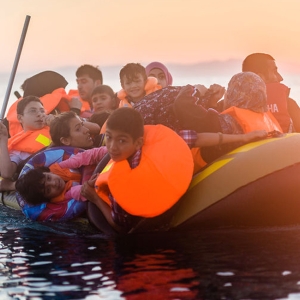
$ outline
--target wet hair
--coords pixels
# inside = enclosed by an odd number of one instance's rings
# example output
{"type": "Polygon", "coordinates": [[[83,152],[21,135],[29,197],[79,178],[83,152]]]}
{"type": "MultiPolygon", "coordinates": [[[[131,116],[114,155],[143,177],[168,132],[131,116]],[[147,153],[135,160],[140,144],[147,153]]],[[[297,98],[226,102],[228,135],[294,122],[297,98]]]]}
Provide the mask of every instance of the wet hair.
{"type": "Polygon", "coordinates": [[[63,137],[64,138],[68,138],[70,135],[70,120],[77,117],[76,113],[72,111],[67,111],[69,112],[64,112],[60,114],[50,122],[50,135],[52,140],[52,144],[55,146],[64,146],[60,139],[63,137]]]}
{"type": "Polygon", "coordinates": [[[124,75],[129,81],[133,81],[138,75],[139,74],[141,74],[145,82],[147,80],[147,76],[145,68],[140,64],[138,63],[129,63],[123,67],[120,71],[119,75],[121,86],[123,86],[124,80],[124,75]]]}
{"type": "Polygon", "coordinates": [[[82,76],[84,75],[88,75],[91,79],[95,80],[93,81],[100,80],[102,85],[103,81],[103,78],[101,70],[100,70],[97,65],[96,67],[88,64],[84,64],[78,68],[76,72],[76,76],[77,78],[82,76]]]}
{"type": "Polygon", "coordinates": [[[144,133],[144,120],[141,114],[137,111],[132,108],[127,107],[123,107],[117,109],[111,113],[107,120],[106,128],[112,130],[116,130],[124,132],[128,134],[132,137],[134,141],[140,137],[143,137],[144,133]]]}
{"type": "Polygon", "coordinates": [[[43,107],[43,104],[39,98],[35,96],[26,96],[17,103],[17,114],[23,115],[21,114],[23,114],[26,107],[30,102],[37,102],[41,104],[43,107]]]}
{"type": "Polygon", "coordinates": [[[44,183],[45,177],[44,172],[50,172],[50,170],[47,166],[34,169],[30,170],[25,174],[21,175],[17,180],[15,184],[16,190],[27,203],[33,205],[37,205],[43,203],[48,202],[52,200],[44,196],[44,183]]]}
{"type": "Polygon", "coordinates": [[[271,55],[263,53],[254,53],[249,55],[248,55],[244,60],[242,64],[242,71],[245,72],[252,72],[258,74],[260,73],[264,75],[268,75],[266,73],[268,69],[268,61],[272,60],[274,61],[275,60],[271,55]]]}
{"type": "Polygon", "coordinates": [[[111,112],[107,111],[103,111],[105,112],[95,113],[90,117],[89,121],[97,124],[101,127],[102,127],[104,123],[105,123],[109,116],[110,116],[111,112]]]}

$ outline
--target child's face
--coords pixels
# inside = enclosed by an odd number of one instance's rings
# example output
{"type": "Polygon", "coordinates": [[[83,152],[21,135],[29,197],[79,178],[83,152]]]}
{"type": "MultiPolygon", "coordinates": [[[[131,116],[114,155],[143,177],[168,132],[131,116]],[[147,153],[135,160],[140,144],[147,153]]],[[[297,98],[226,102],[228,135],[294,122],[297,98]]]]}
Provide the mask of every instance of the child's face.
{"type": "Polygon", "coordinates": [[[112,160],[116,161],[116,162],[128,159],[131,156],[138,150],[142,147],[143,143],[143,137],[138,138],[134,141],[132,137],[128,134],[122,131],[116,130],[112,130],[108,128],[106,130],[106,146],[110,155],[112,160]]]}
{"type": "Polygon", "coordinates": [[[23,112],[23,114],[18,114],[18,119],[22,125],[25,131],[30,130],[37,130],[41,129],[45,126],[44,119],[46,115],[45,109],[41,103],[34,101],[28,103],[23,112]]]}
{"type": "Polygon", "coordinates": [[[105,93],[100,93],[92,96],[92,104],[95,112],[103,112],[108,110],[113,109],[113,100],[110,95],[109,95],[105,93]]]}
{"type": "Polygon", "coordinates": [[[132,81],[131,79],[130,81],[126,76],[123,76],[122,81],[122,87],[134,103],[135,101],[135,103],[139,101],[144,97],[145,93],[145,85],[146,83],[142,75],[143,74],[136,74],[135,78],[134,76],[132,81]]]}
{"type": "Polygon", "coordinates": [[[51,199],[60,195],[63,193],[65,187],[65,183],[63,179],[59,176],[55,174],[46,172],[42,173],[45,175],[44,186],[44,196],[47,198],[51,199]]]}
{"type": "Polygon", "coordinates": [[[152,68],[149,74],[149,76],[157,78],[158,84],[163,88],[167,87],[168,83],[167,85],[167,80],[165,74],[162,70],[158,68],[154,68],[153,70],[152,68]]]}
{"type": "Polygon", "coordinates": [[[75,117],[71,119],[69,124],[70,128],[70,133],[69,137],[65,138],[65,137],[61,138],[61,141],[64,145],[69,146],[83,148],[88,148],[92,147],[93,143],[93,141],[90,135],[89,128],[85,127],[83,122],[79,117],[75,117]]]}

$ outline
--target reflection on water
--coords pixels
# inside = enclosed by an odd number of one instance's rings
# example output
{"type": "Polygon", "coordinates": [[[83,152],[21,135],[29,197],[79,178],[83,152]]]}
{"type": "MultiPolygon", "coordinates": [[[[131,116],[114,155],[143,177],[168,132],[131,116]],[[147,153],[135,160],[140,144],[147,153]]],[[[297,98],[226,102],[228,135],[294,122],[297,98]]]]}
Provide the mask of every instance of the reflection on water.
{"type": "Polygon", "coordinates": [[[0,299],[173,299],[300,299],[300,227],[253,229],[232,229],[208,231],[196,231],[183,234],[170,233],[133,236],[128,238],[107,239],[85,223],[51,224],[38,224],[25,219],[20,212],[0,207],[0,299]]]}

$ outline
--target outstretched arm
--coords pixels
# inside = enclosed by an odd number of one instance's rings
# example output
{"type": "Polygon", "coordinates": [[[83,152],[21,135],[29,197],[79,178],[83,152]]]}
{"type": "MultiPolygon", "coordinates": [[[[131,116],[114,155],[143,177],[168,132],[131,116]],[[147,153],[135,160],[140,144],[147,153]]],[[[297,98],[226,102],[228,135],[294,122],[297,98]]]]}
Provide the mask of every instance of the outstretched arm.
{"type": "Polygon", "coordinates": [[[223,144],[239,142],[246,143],[256,140],[264,138],[266,138],[268,134],[265,130],[256,130],[258,131],[253,131],[248,133],[242,134],[233,134],[211,133],[197,133],[197,138],[195,142],[195,147],[205,147],[221,145],[223,144]]]}
{"type": "Polygon", "coordinates": [[[8,148],[8,132],[6,127],[1,121],[0,124],[0,172],[2,177],[4,178],[11,179],[11,178],[16,171],[17,167],[16,163],[12,162],[10,159],[8,148]]]}
{"type": "Polygon", "coordinates": [[[63,168],[78,168],[82,166],[95,165],[96,165],[100,162],[107,152],[107,148],[105,146],[101,146],[103,147],[89,149],[84,151],[85,152],[78,153],[63,161],[59,163],[60,167],[63,168]]]}

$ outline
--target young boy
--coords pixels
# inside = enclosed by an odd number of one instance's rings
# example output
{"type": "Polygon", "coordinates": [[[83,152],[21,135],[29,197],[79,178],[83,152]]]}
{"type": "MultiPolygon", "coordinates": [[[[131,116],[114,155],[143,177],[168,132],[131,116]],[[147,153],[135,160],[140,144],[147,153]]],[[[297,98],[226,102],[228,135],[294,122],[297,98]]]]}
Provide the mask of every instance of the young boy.
{"type": "Polygon", "coordinates": [[[18,192],[27,203],[32,205],[36,205],[49,202],[56,203],[67,200],[74,199],[80,201],[87,201],[80,193],[82,177],[81,173],[74,172],[74,169],[77,169],[81,166],[86,166],[83,171],[83,180],[86,180],[91,177],[94,169],[98,163],[104,156],[107,152],[106,146],[87,150],[72,156],[69,159],[53,164],[48,167],[42,167],[30,170],[18,178],[16,182],[15,187],[18,192]]]}
{"type": "MultiPolygon", "coordinates": [[[[64,168],[64,174],[56,172],[53,168],[42,167],[35,169],[29,170],[26,174],[22,175],[15,183],[15,187],[17,191],[27,203],[31,205],[36,205],[51,202],[56,203],[61,201],[73,199],[81,201],[85,201],[85,198],[81,197],[80,192],[80,186],[75,184],[79,184],[81,177],[79,173],[71,172],[64,168]]],[[[54,164],[53,167],[57,167],[58,164],[54,164]]]]}
{"type": "Polygon", "coordinates": [[[188,147],[181,137],[170,129],[162,125],[148,126],[144,127],[144,122],[142,116],[132,108],[124,107],[116,110],[108,117],[106,128],[106,147],[112,161],[107,165],[98,177],[94,176],[87,182],[83,183],[81,191],[82,195],[97,205],[110,225],[118,231],[129,232],[142,217],[152,217],[164,212],[176,202],[186,190],[192,177],[193,169],[192,155],[188,147]]]}
{"type": "Polygon", "coordinates": [[[122,88],[122,90],[118,92],[117,96],[120,100],[119,107],[127,106],[131,107],[136,103],[143,99],[144,96],[149,94],[157,90],[161,89],[161,86],[157,84],[157,79],[153,77],[147,77],[145,68],[141,64],[137,63],[129,63],[122,68],[119,75],[122,88]]]}
{"type": "Polygon", "coordinates": [[[98,86],[93,90],[91,98],[92,98],[93,113],[99,113],[107,111],[116,109],[118,106],[116,97],[114,91],[109,86],[105,85],[100,85],[102,86],[98,86]]]}
{"type": "Polygon", "coordinates": [[[50,135],[48,126],[49,122],[52,118],[52,116],[47,116],[42,103],[39,98],[32,96],[27,96],[18,102],[17,109],[17,117],[22,126],[23,130],[12,137],[8,139],[8,131],[4,124],[0,122],[0,169],[1,177],[8,180],[1,180],[0,191],[10,190],[14,190],[14,184],[11,180],[17,169],[17,166],[24,160],[34,153],[47,146],[51,143],[50,135]]]}

